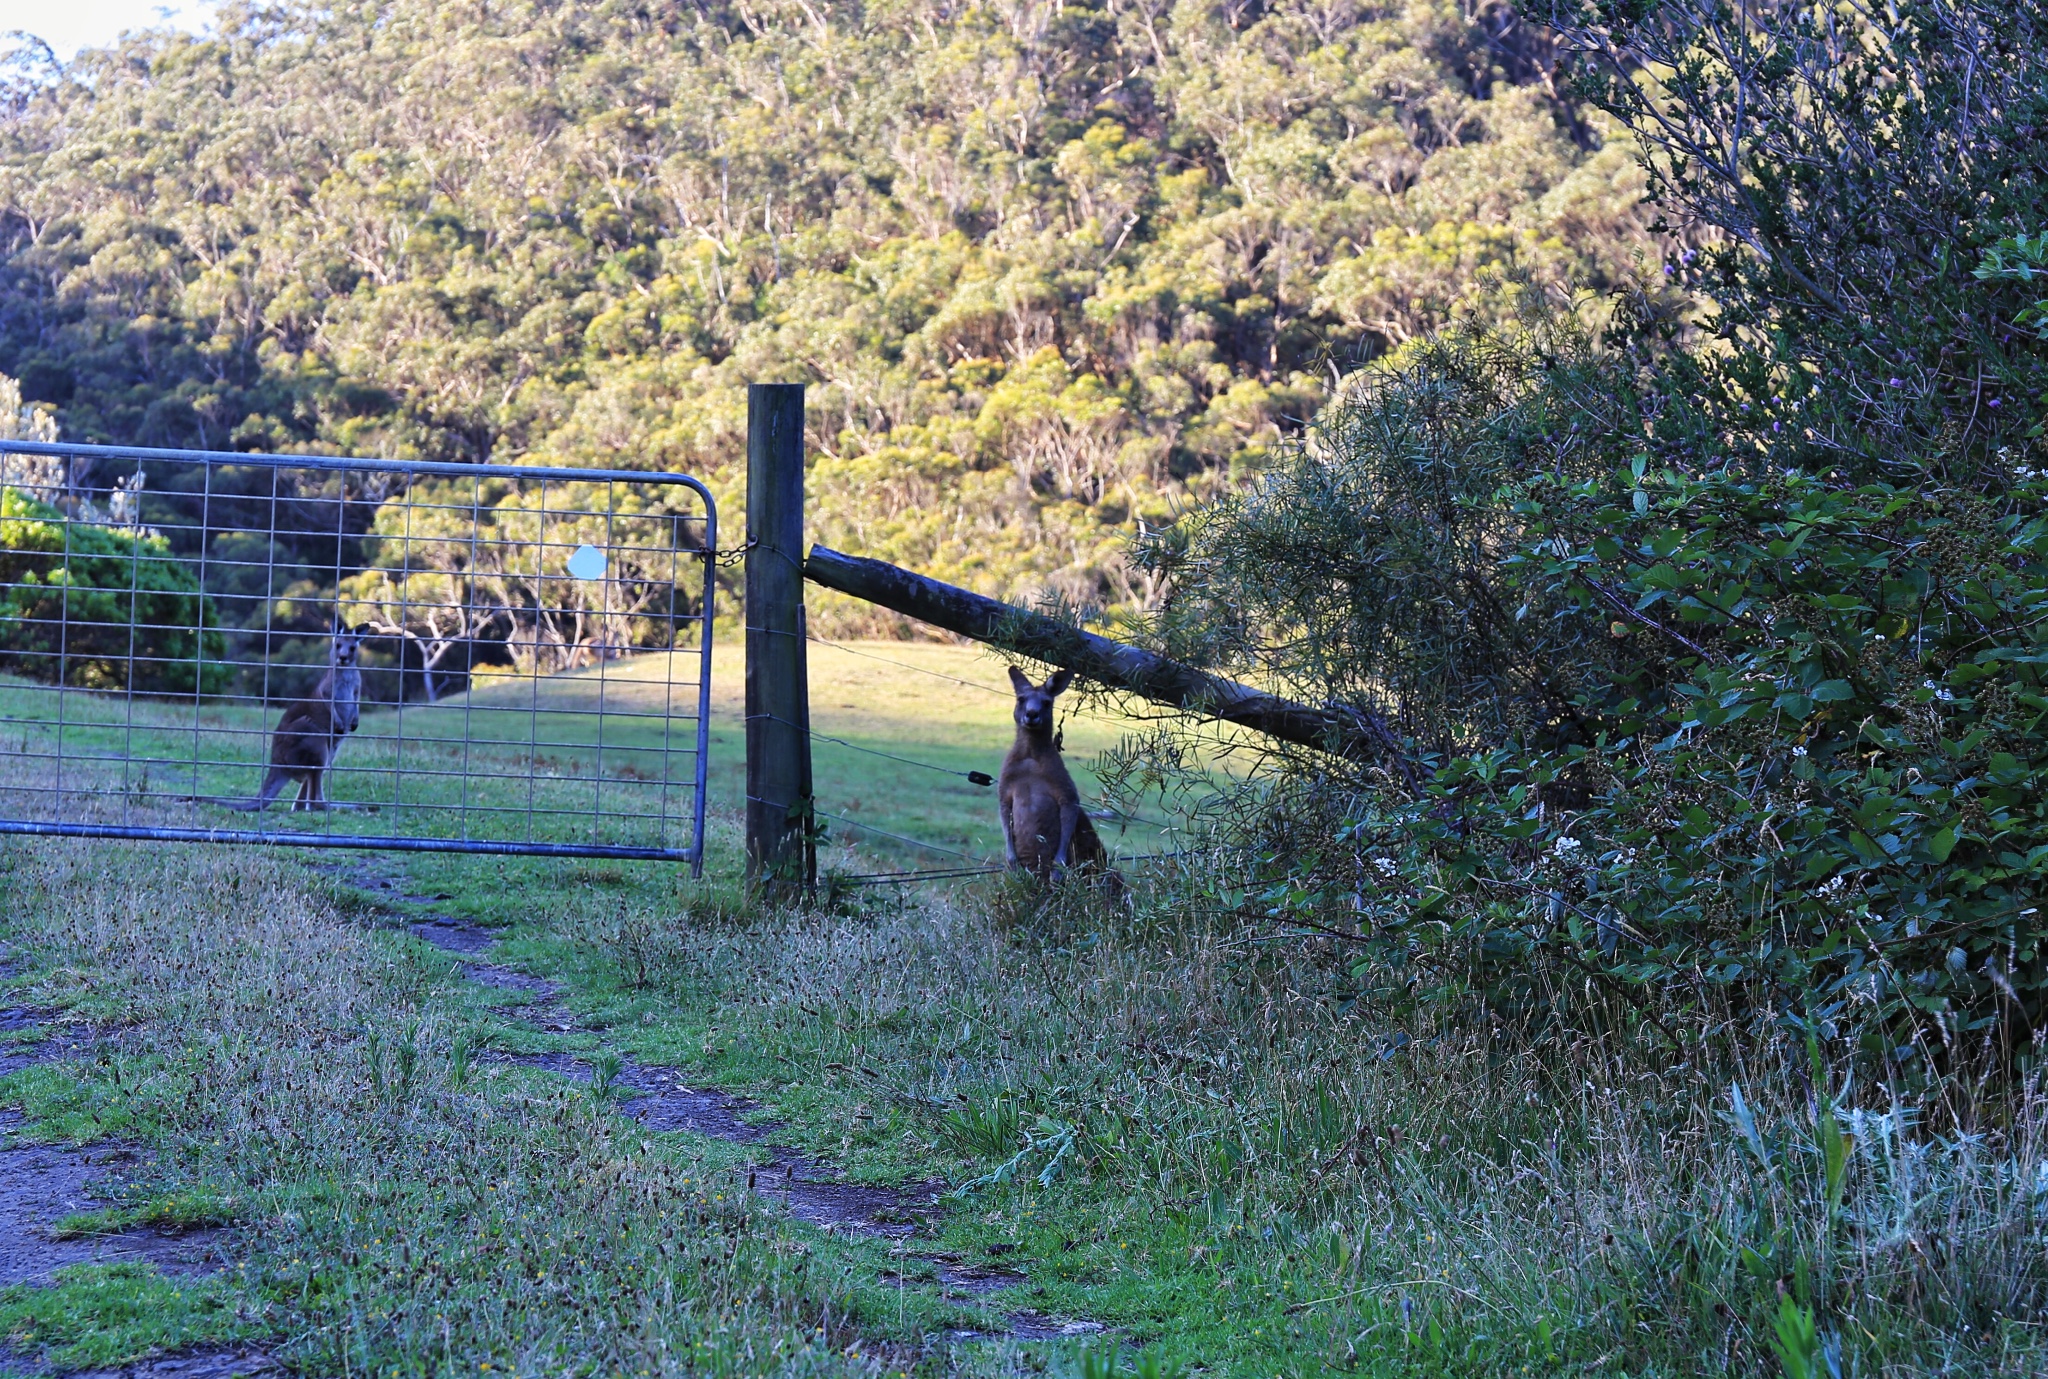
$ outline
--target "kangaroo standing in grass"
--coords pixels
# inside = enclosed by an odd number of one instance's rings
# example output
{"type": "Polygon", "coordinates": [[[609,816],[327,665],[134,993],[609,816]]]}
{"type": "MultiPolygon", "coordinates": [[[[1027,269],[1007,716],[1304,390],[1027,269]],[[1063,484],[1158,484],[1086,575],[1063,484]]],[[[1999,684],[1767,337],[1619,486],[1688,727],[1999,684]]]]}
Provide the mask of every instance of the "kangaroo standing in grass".
{"type": "Polygon", "coordinates": [[[296,810],[328,809],[323,787],[323,774],[330,769],[342,740],[359,726],[362,677],[359,660],[360,643],[373,631],[369,623],[350,630],[337,621],[331,641],[328,668],[310,698],[289,704],[273,735],[270,767],[257,798],[233,806],[248,811],[263,811],[291,780],[298,780],[301,789],[292,807],[296,810]]]}
{"type": "Polygon", "coordinates": [[[1082,807],[1079,791],[1063,762],[1053,733],[1054,699],[1071,684],[1072,671],[1058,670],[1041,686],[1036,686],[1016,667],[1009,668],[1016,699],[1014,717],[1018,730],[1014,744],[1003,764],[998,783],[999,807],[1005,835],[1007,865],[1028,871],[1044,882],[1063,869],[1102,874],[1113,892],[1121,892],[1121,877],[1109,867],[1107,851],[1082,807]]]}

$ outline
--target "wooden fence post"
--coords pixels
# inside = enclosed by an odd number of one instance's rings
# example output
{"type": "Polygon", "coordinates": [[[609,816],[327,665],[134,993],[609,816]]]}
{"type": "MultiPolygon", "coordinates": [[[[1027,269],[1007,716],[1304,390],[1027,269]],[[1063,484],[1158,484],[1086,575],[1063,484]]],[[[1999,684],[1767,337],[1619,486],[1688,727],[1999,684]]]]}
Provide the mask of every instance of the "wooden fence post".
{"type": "Polygon", "coordinates": [[[745,579],[746,873],[751,893],[766,899],[785,899],[808,879],[804,861],[811,839],[811,772],[803,614],[804,452],[804,385],[752,384],[748,391],[748,483],[745,579]]]}

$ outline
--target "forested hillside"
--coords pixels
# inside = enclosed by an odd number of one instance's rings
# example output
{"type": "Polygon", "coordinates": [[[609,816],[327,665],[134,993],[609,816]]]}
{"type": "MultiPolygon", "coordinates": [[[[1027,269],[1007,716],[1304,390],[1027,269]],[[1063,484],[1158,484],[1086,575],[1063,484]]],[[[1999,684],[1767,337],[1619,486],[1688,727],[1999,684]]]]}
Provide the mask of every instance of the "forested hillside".
{"type": "Polygon", "coordinates": [[[1559,98],[1548,37],[1493,0],[1061,0],[733,3],[345,1],[225,7],[216,37],[142,36],[62,70],[27,49],[13,59],[0,138],[0,364],[74,439],[691,470],[735,501],[746,381],[810,382],[816,535],[1014,597],[1042,588],[1115,603],[1144,597],[1121,553],[1130,528],[1253,468],[1316,408],[1335,373],[1500,298],[1499,271],[1605,286],[1632,269],[1642,237],[1638,168],[1612,124],[1559,98]]]}

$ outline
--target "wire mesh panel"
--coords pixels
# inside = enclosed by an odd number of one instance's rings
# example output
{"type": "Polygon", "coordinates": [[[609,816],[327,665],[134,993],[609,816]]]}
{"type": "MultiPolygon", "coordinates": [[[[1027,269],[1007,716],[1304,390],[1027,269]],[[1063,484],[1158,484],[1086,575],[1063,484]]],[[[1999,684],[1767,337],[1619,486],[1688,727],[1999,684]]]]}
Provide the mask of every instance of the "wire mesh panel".
{"type": "Polygon", "coordinates": [[[451,851],[674,859],[702,868],[716,514],[709,491],[684,475],[156,450],[0,440],[0,832],[451,851]]]}

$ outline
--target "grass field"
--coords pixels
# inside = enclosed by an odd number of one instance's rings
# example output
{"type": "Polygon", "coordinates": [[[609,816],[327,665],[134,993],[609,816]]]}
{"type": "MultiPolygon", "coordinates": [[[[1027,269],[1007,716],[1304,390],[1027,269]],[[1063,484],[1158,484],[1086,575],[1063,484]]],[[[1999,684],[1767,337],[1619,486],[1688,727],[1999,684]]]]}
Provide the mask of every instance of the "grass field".
{"type": "MultiPolygon", "coordinates": [[[[1341,946],[1264,922],[1256,898],[1219,894],[1197,858],[1134,872],[1134,904],[1111,910],[1083,889],[1045,896],[1005,879],[832,896],[824,908],[751,909],[737,887],[738,676],[718,677],[711,867],[700,884],[675,864],[422,854],[318,856],[284,850],[0,839],[0,1009],[0,1096],[15,1144],[127,1146],[138,1165],[105,1205],[65,1229],[224,1225],[225,1270],[196,1280],[145,1263],[75,1264],[48,1281],[0,1287],[0,1372],[60,1372],[223,1346],[253,1346],[305,1375],[922,1375],[1281,1379],[1311,1376],[2035,1375],[2048,1370],[2048,1102],[1945,1106],[1939,1134],[1900,1090],[1829,1084],[1842,1120],[1819,1120],[1804,1050],[1781,1042],[1675,1059],[1646,1032],[1564,1034],[1463,1017],[1455,991],[1391,1005],[1366,1000],[1341,946]],[[988,1298],[944,1290],[938,1263],[793,1216],[755,1188],[782,1154],[803,1154],[859,1185],[948,1184],[925,1244],[957,1272],[1008,1271],[1022,1282],[988,1298]],[[768,1138],[751,1144],[633,1125],[607,1099],[605,1067],[651,1068],[753,1098],[768,1138]],[[408,931],[429,916],[489,929],[492,961],[559,988],[558,1019],[408,931]],[[1068,1339],[1002,1338],[1005,1310],[1103,1328],[1068,1339]]],[[[962,769],[992,770],[1009,733],[997,666],[960,649],[893,645],[813,650],[814,728],[849,742],[962,769]]],[[[826,743],[816,772],[826,808],[971,852],[995,846],[989,792],[826,743]]],[[[915,851],[862,837],[846,867],[912,863],[915,851]]],[[[1120,724],[1076,718],[1070,752],[1111,742],[1120,724]]],[[[567,737],[588,681],[557,686],[567,737]]]]}
{"type": "MultiPolygon", "coordinates": [[[[266,826],[380,836],[487,837],[671,848],[688,846],[695,764],[697,658],[653,656],[545,677],[495,676],[436,705],[372,706],[338,758],[327,796],[348,807],[327,815],[289,814],[274,804],[266,826]]],[[[1013,735],[1003,661],[979,648],[904,643],[816,645],[811,648],[814,772],[820,809],[826,811],[828,871],[1000,861],[1003,847],[991,788],[969,783],[970,770],[994,776],[1013,735]]],[[[121,698],[0,678],[0,809],[23,819],[87,813],[97,820],[227,829],[252,825],[217,802],[253,796],[262,779],[276,707],[121,698]]],[[[715,660],[708,772],[711,807],[738,810],[744,791],[743,675],[737,645],[715,660]]],[[[1080,711],[1065,721],[1067,752],[1086,789],[1094,790],[1086,761],[1118,739],[1126,726],[1099,711],[1080,711]]],[[[1100,825],[1113,850],[1128,854],[1160,850],[1159,824],[1121,819],[1100,825]]]]}

